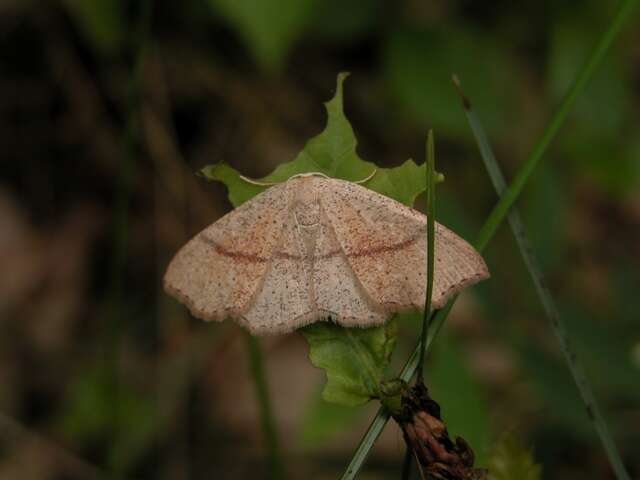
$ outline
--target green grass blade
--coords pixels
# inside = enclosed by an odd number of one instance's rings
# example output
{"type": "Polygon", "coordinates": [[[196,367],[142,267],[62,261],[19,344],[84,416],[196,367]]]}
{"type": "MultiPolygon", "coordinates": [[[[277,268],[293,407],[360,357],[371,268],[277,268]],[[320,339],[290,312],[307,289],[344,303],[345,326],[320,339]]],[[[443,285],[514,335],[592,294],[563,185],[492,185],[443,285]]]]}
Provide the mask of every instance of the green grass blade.
{"type": "MultiPolygon", "coordinates": [[[[603,58],[605,53],[618,33],[622,25],[628,18],[637,0],[625,0],[599,41],[586,64],[574,82],[569,92],[552,118],[549,125],[536,145],[521,171],[516,176],[513,184],[504,192],[510,196],[502,197],[488,218],[481,230],[475,245],[478,250],[482,251],[493,237],[498,227],[504,219],[506,213],[516,200],[526,182],[577,98],[582,92],[603,58]]],[[[364,463],[369,452],[388,420],[388,415],[380,408],[357,448],[345,472],[341,478],[347,480],[355,478],[359,470],[364,463]]],[[[427,340],[427,349],[437,334],[453,305],[457,297],[453,297],[444,308],[438,311],[432,321],[433,326],[427,340]]],[[[405,365],[400,377],[404,379],[412,378],[417,366],[420,345],[418,345],[405,365]]]]}
{"type": "Polygon", "coordinates": [[[265,443],[268,450],[269,478],[273,480],[285,479],[285,470],[280,449],[272,406],[269,397],[268,388],[264,368],[264,362],[260,344],[257,338],[247,333],[246,338],[250,368],[252,373],[256,390],[256,396],[259,406],[259,410],[261,425],[265,439],[265,443]]]}
{"type": "MultiPolygon", "coordinates": [[[[422,383],[424,379],[424,361],[426,349],[426,341],[427,335],[430,325],[430,314],[433,291],[435,244],[434,240],[435,234],[435,187],[436,183],[435,160],[435,151],[433,130],[429,130],[427,139],[426,150],[426,174],[427,208],[427,237],[426,292],[422,326],[420,340],[420,352],[417,369],[416,382],[422,383]]],[[[406,448],[405,459],[403,463],[402,478],[409,479],[412,460],[410,447],[407,444],[406,448]]]]}
{"type": "Polygon", "coordinates": [[[426,149],[426,161],[427,165],[426,170],[427,196],[427,262],[426,293],[424,309],[423,320],[420,342],[421,347],[418,364],[417,377],[418,382],[423,382],[423,372],[427,333],[430,326],[430,311],[433,292],[434,272],[434,263],[435,247],[434,243],[435,231],[435,186],[436,184],[434,135],[431,129],[428,134],[426,149]]]}
{"type": "Polygon", "coordinates": [[[390,417],[389,413],[384,408],[380,408],[370,424],[355,452],[347,468],[341,478],[343,480],[354,479],[365,461],[369,453],[390,417]]]}
{"type": "MultiPolygon", "coordinates": [[[[551,326],[559,342],[563,355],[575,382],[587,411],[589,418],[593,423],[605,450],[612,468],[618,480],[629,480],[629,476],[607,424],[602,415],[587,377],[581,363],[572,348],[567,330],[556,303],[549,290],[540,266],[525,232],[524,224],[518,210],[514,207],[508,212],[508,219],[520,251],[551,326]]],[[[464,110],[468,121],[478,145],[483,160],[497,194],[501,196],[507,187],[504,176],[495,157],[487,136],[478,117],[473,109],[469,100],[463,95],[464,110]]],[[[462,94],[458,80],[454,76],[454,82],[462,94]]]]}

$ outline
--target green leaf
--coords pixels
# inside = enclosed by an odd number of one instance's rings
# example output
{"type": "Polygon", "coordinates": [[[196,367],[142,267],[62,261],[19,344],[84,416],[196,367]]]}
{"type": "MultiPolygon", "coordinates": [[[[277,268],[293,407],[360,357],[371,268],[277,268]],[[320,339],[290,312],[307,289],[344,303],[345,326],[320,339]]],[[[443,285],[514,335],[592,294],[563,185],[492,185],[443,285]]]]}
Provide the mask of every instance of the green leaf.
{"type": "MultiPolygon", "coordinates": [[[[304,329],[304,333],[311,346],[310,356],[313,363],[326,371],[328,380],[322,396],[328,401],[344,405],[358,405],[377,395],[378,384],[387,368],[392,351],[395,345],[396,329],[395,322],[388,322],[385,326],[366,329],[340,327],[327,323],[318,323],[304,329]]],[[[325,104],[328,116],[326,127],[320,134],[309,140],[293,161],[280,165],[269,175],[259,180],[263,182],[282,182],[299,173],[320,172],[329,176],[354,181],[360,180],[371,174],[376,168],[375,164],[362,160],[357,153],[357,142],[352,128],[343,111],[343,83],[348,74],[338,74],[335,97],[325,104]]],[[[410,159],[399,167],[388,169],[378,169],[374,177],[367,183],[367,187],[407,205],[412,205],[419,194],[425,190],[425,164],[418,166],[410,159]]],[[[230,201],[236,207],[266,188],[250,184],[241,178],[239,172],[224,163],[203,168],[201,172],[206,178],[223,182],[228,188],[230,201]]]]}
{"type": "Polygon", "coordinates": [[[212,8],[234,27],[247,45],[260,65],[267,71],[276,72],[280,70],[289,51],[312,17],[316,0],[208,0],[212,8]]]}
{"type": "Polygon", "coordinates": [[[379,397],[379,385],[382,380],[395,344],[397,329],[396,322],[392,319],[383,326],[365,329],[355,328],[344,328],[334,324],[316,323],[301,330],[310,346],[310,359],[315,366],[327,370],[327,384],[321,394],[326,401],[347,406],[355,406],[366,403],[369,399],[379,397]]]}
{"type": "Polygon", "coordinates": [[[512,435],[504,435],[492,453],[489,462],[489,480],[539,480],[542,478],[540,465],[536,464],[533,459],[531,452],[518,443],[512,435]]]}
{"type": "Polygon", "coordinates": [[[206,178],[210,180],[217,180],[223,183],[227,186],[229,199],[233,206],[237,207],[246,201],[250,199],[265,189],[264,187],[254,185],[240,178],[240,173],[228,165],[223,163],[205,166],[200,173],[206,178]]]}
{"type": "MultiPolygon", "coordinates": [[[[343,84],[348,74],[343,73],[338,76],[336,93],[333,99],[325,104],[328,116],[327,124],[323,132],[309,140],[293,161],[281,164],[270,174],[258,180],[262,182],[282,182],[297,174],[311,172],[320,172],[332,177],[355,181],[361,180],[369,175],[377,168],[375,164],[362,160],[357,153],[357,141],[352,128],[343,111],[343,84]]],[[[370,189],[408,205],[412,205],[419,194],[425,190],[425,164],[418,165],[410,159],[398,167],[389,169],[379,168],[374,177],[365,185],[370,189]]],[[[226,164],[217,164],[203,168],[201,172],[206,178],[223,182],[229,188],[229,199],[236,207],[266,188],[253,185],[240,178],[240,173],[226,164]]]]}

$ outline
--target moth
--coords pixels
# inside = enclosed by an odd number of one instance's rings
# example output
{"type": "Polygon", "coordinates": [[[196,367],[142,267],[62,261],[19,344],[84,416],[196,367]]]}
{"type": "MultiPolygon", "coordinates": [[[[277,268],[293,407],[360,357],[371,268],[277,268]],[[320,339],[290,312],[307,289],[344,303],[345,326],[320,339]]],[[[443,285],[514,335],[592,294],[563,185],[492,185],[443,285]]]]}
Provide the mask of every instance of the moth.
{"type": "MultiPolygon", "coordinates": [[[[179,250],[169,265],[164,278],[165,290],[188,307],[193,315],[201,319],[220,321],[230,317],[256,335],[287,333],[312,322],[329,319],[345,327],[368,327],[382,324],[397,312],[424,309],[426,292],[427,218],[422,213],[355,183],[328,177],[319,173],[293,175],[288,181],[272,186],[224,216],[198,234],[179,250]]],[[[490,276],[484,260],[470,244],[442,225],[435,223],[435,267],[432,306],[439,309],[448,299],[463,288],[490,276]]]]}

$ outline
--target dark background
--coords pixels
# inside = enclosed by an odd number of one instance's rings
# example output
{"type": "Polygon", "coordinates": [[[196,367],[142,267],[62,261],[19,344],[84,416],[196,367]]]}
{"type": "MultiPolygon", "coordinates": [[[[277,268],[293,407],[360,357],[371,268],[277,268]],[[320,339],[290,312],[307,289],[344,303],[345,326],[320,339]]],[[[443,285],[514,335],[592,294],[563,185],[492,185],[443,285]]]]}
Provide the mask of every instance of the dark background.
{"type": "MultiPolygon", "coordinates": [[[[225,161],[249,176],[260,177],[294,156],[325,124],[323,103],[332,96],[338,71],[353,72],[345,86],[346,110],[360,141],[360,156],[384,166],[396,165],[410,157],[422,162],[426,130],[433,127],[437,141],[437,167],[447,178],[438,191],[438,220],[472,241],[496,200],[449,77],[457,71],[480,116],[509,179],[525,159],[581,65],[612,16],[618,1],[516,2],[337,0],[204,1],[154,1],[148,29],[144,29],[144,2],[108,0],[4,0],[0,6],[0,479],[32,480],[97,478],[105,470],[127,479],[262,478],[265,472],[264,447],[242,331],[232,323],[206,324],[192,318],[161,291],[161,277],[169,259],[186,239],[230,209],[225,188],[194,175],[204,165],[225,161]]],[[[535,248],[631,473],[640,476],[640,338],[638,290],[640,275],[640,19],[636,11],[552,145],[518,202],[535,248]]],[[[467,437],[483,464],[506,431],[532,450],[547,479],[612,478],[606,459],[566,369],[509,230],[504,226],[485,254],[494,278],[461,297],[430,360],[427,376],[452,432],[467,437]]],[[[329,405],[319,399],[324,375],[310,365],[304,340],[296,333],[263,341],[270,392],[290,478],[336,478],[345,467],[376,405],[350,410],[329,405]]],[[[390,425],[374,450],[361,478],[399,478],[404,443],[398,430],[390,425]]],[[[417,325],[403,325],[393,365],[397,372],[417,337],[417,325]]]]}

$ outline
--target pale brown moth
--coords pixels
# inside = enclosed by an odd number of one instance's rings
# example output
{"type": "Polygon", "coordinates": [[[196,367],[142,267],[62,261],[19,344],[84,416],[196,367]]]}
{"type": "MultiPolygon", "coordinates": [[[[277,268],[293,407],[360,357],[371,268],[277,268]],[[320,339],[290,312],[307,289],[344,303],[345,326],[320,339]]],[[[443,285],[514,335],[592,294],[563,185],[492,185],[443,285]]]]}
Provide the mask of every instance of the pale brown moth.
{"type": "MultiPolygon", "coordinates": [[[[252,333],[258,335],[288,332],[318,320],[330,320],[347,327],[368,327],[382,324],[397,312],[424,308],[426,284],[426,215],[355,183],[313,173],[293,176],[288,181],[274,185],[224,216],[190,240],[173,258],[164,277],[165,290],[186,305],[194,316],[207,320],[235,319],[252,333]]],[[[444,226],[436,223],[433,309],[443,306],[447,299],[465,287],[488,277],[487,265],[472,246],[444,226]]]]}

